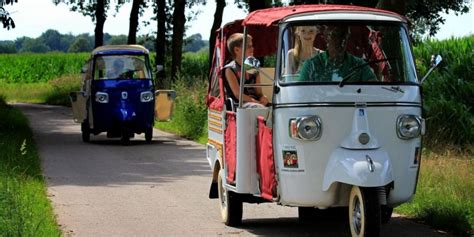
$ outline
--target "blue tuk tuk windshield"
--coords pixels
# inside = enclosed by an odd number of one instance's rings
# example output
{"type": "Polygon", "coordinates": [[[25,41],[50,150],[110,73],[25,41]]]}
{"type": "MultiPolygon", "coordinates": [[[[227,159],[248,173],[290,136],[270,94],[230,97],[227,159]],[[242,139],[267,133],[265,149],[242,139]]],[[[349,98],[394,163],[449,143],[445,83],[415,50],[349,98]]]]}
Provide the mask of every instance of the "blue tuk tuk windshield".
{"type": "Polygon", "coordinates": [[[95,57],[94,64],[94,80],[122,79],[152,79],[151,72],[148,65],[146,55],[105,55],[95,57]]]}
{"type": "Polygon", "coordinates": [[[280,83],[315,84],[334,84],[343,82],[349,84],[409,84],[416,83],[416,73],[406,30],[398,23],[383,22],[374,24],[373,22],[332,22],[297,24],[288,25],[283,31],[281,54],[280,83]]]}

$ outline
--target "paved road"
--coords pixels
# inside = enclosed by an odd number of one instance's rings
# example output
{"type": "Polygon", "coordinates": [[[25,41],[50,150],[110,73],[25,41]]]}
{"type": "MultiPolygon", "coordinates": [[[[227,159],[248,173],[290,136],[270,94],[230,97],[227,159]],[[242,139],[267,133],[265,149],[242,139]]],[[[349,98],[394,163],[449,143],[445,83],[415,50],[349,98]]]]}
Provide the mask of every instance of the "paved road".
{"type": "MultiPolygon", "coordinates": [[[[155,130],[154,140],[153,144],[146,144],[141,136],[136,137],[129,146],[121,146],[119,140],[106,139],[104,135],[92,136],[92,143],[85,144],[81,140],[79,124],[73,123],[70,109],[56,106],[21,104],[16,104],[29,118],[39,150],[50,196],[58,221],[66,236],[247,236],[251,235],[274,236],[347,236],[344,221],[326,220],[311,224],[298,224],[296,209],[270,204],[244,204],[244,220],[241,228],[230,228],[221,223],[217,200],[208,200],[208,191],[210,179],[210,170],[206,159],[204,146],[155,130]]],[[[425,226],[409,221],[402,217],[394,217],[388,225],[383,225],[382,236],[446,236],[425,226]]]]}

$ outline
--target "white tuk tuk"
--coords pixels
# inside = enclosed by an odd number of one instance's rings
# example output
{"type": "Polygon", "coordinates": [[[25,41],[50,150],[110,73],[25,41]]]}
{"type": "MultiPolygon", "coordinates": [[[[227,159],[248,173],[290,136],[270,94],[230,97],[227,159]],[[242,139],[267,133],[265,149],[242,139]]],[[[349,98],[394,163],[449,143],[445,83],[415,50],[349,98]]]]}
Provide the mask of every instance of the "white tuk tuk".
{"type": "MultiPolygon", "coordinates": [[[[298,207],[299,218],[304,218],[325,209],[336,207],[347,207],[350,231],[353,236],[380,235],[380,225],[390,219],[393,208],[412,199],[416,189],[422,147],[421,136],[424,132],[425,122],[422,116],[421,80],[417,76],[405,18],[397,14],[377,9],[352,6],[324,5],[304,5],[266,9],[253,12],[244,19],[230,23],[219,29],[212,61],[207,99],[208,109],[208,130],[207,157],[213,173],[209,197],[219,199],[223,220],[226,225],[235,226],[242,222],[242,203],[274,202],[280,205],[298,207]],[[232,97],[226,87],[224,67],[231,60],[227,45],[227,38],[235,32],[243,33],[243,56],[246,60],[240,74],[240,95],[232,97]],[[272,103],[268,107],[246,108],[243,102],[231,98],[241,98],[247,87],[260,87],[272,103]],[[290,52],[301,48],[302,31],[313,33],[311,48],[311,55],[297,64],[290,52]],[[252,57],[244,57],[249,38],[248,34],[253,36],[254,57],[265,57],[265,67],[259,67],[259,61],[252,57]],[[258,71],[261,84],[245,84],[245,75],[258,71]],[[339,58],[331,58],[338,53],[332,47],[343,47],[339,58]]],[[[440,62],[439,57],[433,68],[440,62]]]]}

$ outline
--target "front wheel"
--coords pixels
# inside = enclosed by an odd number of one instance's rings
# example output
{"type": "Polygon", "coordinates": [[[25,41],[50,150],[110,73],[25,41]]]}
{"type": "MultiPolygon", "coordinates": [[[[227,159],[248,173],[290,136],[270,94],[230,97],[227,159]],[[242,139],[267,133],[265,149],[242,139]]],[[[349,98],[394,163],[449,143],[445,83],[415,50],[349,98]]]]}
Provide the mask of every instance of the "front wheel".
{"type": "Polygon", "coordinates": [[[350,193],[349,202],[349,224],[352,237],[353,236],[380,236],[381,218],[381,210],[379,202],[376,188],[364,188],[356,186],[353,186],[350,193]]]}
{"type": "Polygon", "coordinates": [[[149,127],[151,128],[147,128],[145,132],[145,138],[146,142],[150,143],[152,141],[153,135],[153,127],[149,127]]]}
{"type": "Polygon", "coordinates": [[[83,142],[90,142],[90,130],[88,120],[84,120],[81,124],[81,128],[82,138],[83,142]]]}
{"type": "Polygon", "coordinates": [[[237,226],[241,224],[242,220],[243,204],[236,193],[229,191],[225,189],[224,184],[225,184],[223,180],[225,177],[224,171],[225,170],[221,169],[218,176],[218,193],[221,213],[222,221],[228,226],[237,226]]]}

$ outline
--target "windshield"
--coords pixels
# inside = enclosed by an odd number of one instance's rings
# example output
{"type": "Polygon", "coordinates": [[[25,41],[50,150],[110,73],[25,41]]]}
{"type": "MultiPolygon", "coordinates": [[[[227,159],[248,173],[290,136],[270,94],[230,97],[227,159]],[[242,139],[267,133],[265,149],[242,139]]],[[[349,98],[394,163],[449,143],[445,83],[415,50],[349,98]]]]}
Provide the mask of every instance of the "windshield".
{"type": "Polygon", "coordinates": [[[105,56],[99,56],[95,58],[94,67],[94,80],[117,79],[150,79],[151,75],[146,59],[146,55],[109,55],[105,56]]]}
{"type": "Polygon", "coordinates": [[[406,32],[400,24],[392,23],[381,23],[377,24],[364,22],[331,22],[289,25],[283,30],[280,76],[281,83],[326,84],[358,84],[411,83],[416,82],[416,77],[413,60],[406,32]]]}

